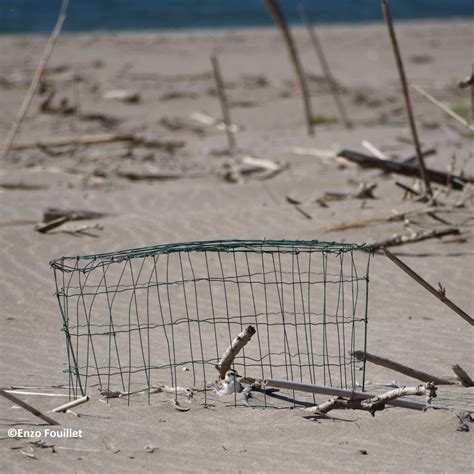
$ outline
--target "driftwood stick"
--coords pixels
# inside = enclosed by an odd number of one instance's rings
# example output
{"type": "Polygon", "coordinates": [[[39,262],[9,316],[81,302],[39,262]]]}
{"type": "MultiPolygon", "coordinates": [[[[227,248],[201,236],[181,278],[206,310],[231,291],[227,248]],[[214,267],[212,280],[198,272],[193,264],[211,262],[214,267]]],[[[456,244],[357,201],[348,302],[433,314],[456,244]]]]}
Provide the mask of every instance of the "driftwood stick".
{"type": "Polygon", "coordinates": [[[429,175],[427,174],[417,130],[411,103],[407,81],[400,51],[393,23],[393,20],[388,0],[382,0],[382,9],[388,29],[391,42],[398,70],[404,98],[406,112],[413,140],[418,161],[419,171],[421,177],[425,185],[425,193],[431,197],[433,193],[431,188],[429,175]]]}
{"type": "MultiPolygon", "coordinates": [[[[348,390],[311,384],[306,384],[298,382],[294,382],[283,380],[268,379],[264,381],[264,386],[284,389],[293,390],[332,396],[348,398],[352,400],[362,400],[374,398],[375,395],[364,392],[359,392],[348,390]]],[[[402,400],[394,399],[386,402],[389,404],[395,406],[417,410],[424,410],[427,405],[409,400],[402,400]]]]}
{"type": "Polygon", "coordinates": [[[0,395],[1,395],[12,402],[28,411],[39,418],[51,425],[59,425],[59,423],[45,415],[35,408],[19,399],[10,393],[8,393],[4,390],[0,389],[0,395]]]}
{"type": "Polygon", "coordinates": [[[305,11],[304,7],[300,4],[298,7],[298,11],[303,24],[305,24],[307,29],[314,49],[318,57],[322,69],[335,101],[342,121],[346,128],[350,128],[352,126],[343,103],[338,86],[331,71],[323,49],[313,24],[310,21],[305,11]]]}
{"type": "Polygon", "coordinates": [[[5,158],[9,152],[11,148],[17,133],[30,105],[32,99],[36,91],[47,64],[52,52],[57,39],[61,31],[63,25],[67,17],[66,13],[68,5],[68,0],[63,0],[56,24],[49,38],[39,64],[37,68],[27,93],[5,140],[0,158],[1,159],[5,158]]]}
{"type": "Polygon", "coordinates": [[[434,375],[423,372],[385,358],[381,357],[362,351],[355,351],[350,355],[352,355],[361,361],[366,361],[401,373],[408,376],[424,382],[433,382],[439,385],[453,385],[451,381],[434,376],[434,375]]]}
{"type": "MultiPolygon", "coordinates": [[[[415,155],[411,155],[401,160],[402,163],[407,164],[411,164],[412,162],[416,162],[417,159],[416,154],[415,155]]],[[[424,158],[425,157],[426,157],[437,153],[435,148],[430,148],[422,152],[424,158]]]]}
{"type": "MultiPolygon", "coordinates": [[[[419,168],[415,166],[401,162],[397,162],[392,160],[383,160],[358,152],[350,150],[343,150],[337,155],[364,167],[381,169],[387,172],[414,177],[421,177],[419,168]]],[[[431,182],[446,186],[450,185],[453,189],[462,190],[466,183],[474,183],[474,177],[468,176],[453,176],[452,174],[436,170],[426,169],[428,175],[431,182]]]]}
{"type": "Polygon", "coordinates": [[[474,326],[474,319],[465,312],[449,299],[446,297],[446,293],[444,289],[436,289],[407,265],[385,248],[382,248],[386,256],[396,264],[400,268],[404,271],[428,291],[436,297],[470,324],[474,326]]]}
{"type": "Polygon", "coordinates": [[[412,83],[410,84],[411,88],[430,102],[437,107],[443,111],[458,122],[469,129],[469,130],[474,131],[474,126],[470,124],[470,123],[447,106],[435,98],[427,92],[417,85],[412,83]]]}
{"type": "Polygon", "coordinates": [[[367,246],[373,249],[378,249],[380,248],[397,246],[412,243],[418,242],[434,238],[440,238],[449,235],[459,235],[460,233],[459,229],[452,227],[444,229],[422,230],[408,234],[399,234],[387,239],[381,241],[377,241],[369,244],[367,246]]]}
{"type": "Polygon", "coordinates": [[[227,98],[225,91],[224,82],[222,78],[221,71],[219,63],[217,56],[213,55],[215,56],[211,56],[211,61],[213,69],[214,78],[222,111],[223,119],[227,136],[229,147],[231,154],[235,153],[236,146],[235,137],[232,128],[232,123],[230,115],[230,111],[227,98]]]}
{"type": "Polygon", "coordinates": [[[11,146],[11,150],[18,150],[33,149],[39,147],[59,147],[71,145],[103,145],[118,142],[126,142],[130,146],[141,146],[149,148],[158,148],[171,149],[184,147],[185,143],[183,140],[147,140],[146,138],[130,134],[99,134],[95,135],[84,135],[80,137],[69,137],[19,144],[11,146]]]}
{"type": "Polygon", "coordinates": [[[472,387],[474,386],[474,382],[471,378],[460,366],[456,364],[452,368],[452,369],[464,387],[472,387]]]}
{"type": "Polygon", "coordinates": [[[295,43],[281,9],[276,0],[265,0],[266,5],[275,22],[280,29],[284,39],[299,82],[302,95],[308,135],[312,136],[314,134],[313,121],[313,116],[308,88],[305,75],[298,53],[295,43]]]}
{"type": "Polygon", "coordinates": [[[396,180],[395,185],[401,188],[407,192],[411,193],[418,196],[420,195],[420,193],[412,188],[396,180]]]}
{"type": "Polygon", "coordinates": [[[52,413],[62,412],[66,412],[68,410],[81,404],[85,403],[89,401],[89,396],[85,396],[83,397],[82,397],[72,401],[59,406],[51,410],[52,413]]]}
{"type": "Polygon", "coordinates": [[[312,407],[306,408],[305,411],[311,414],[325,414],[334,409],[354,409],[368,411],[374,416],[376,411],[380,411],[385,409],[385,405],[404,396],[427,396],[427,405],[431,403],[432,398],[436,398],[436,386],[431,382],[424,385],[420,385],[413,387],[401,387],[364,400],[350,399],[345,399],[337,397],[322,404],[312,407]]]}
{"type": "Polygon", "coordinates": [[[216,368],[219,372],[221,379],[224,379],[226,372],[230,369],[233,362],[235,358],[241,349],[250,341],[251,337],[255,334],[256,330],[253,326],[247,326],[232,342],[230,346],[226,350],[223,355],[220,361],[216,366],[216,368]]]}

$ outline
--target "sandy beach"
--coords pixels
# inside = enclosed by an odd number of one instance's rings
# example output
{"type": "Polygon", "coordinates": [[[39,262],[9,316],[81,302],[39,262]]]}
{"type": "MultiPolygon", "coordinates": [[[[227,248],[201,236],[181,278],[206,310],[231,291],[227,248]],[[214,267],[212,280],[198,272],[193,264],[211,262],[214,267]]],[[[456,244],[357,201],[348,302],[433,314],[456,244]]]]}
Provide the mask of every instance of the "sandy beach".
{"type": "MultiPolygon", "coordinates": [[[[314,239],[344,242],[373,242],[409,231],[457,226],[462,234],[395,247],[391,250],[436,287],[441,283],[450,299],[472,316],[474,308],[473,285],[472,190],[441,192],[438,198],[454,211],[439,211],[444,223],[424,214],[407,221],[385,220],[340,231],[326,229],[331,226],[427,208],[425,203],[403,199],[404,192],[394,181],[415,187],[414,179],[364,168],[335,157],[345,148],[370,154],[360,143],[366,139],[389,157],[402,159],[414,154],[394,59],[385,24],[323,26],[317,28],[353,128],[343,125],[305,29],[293,28],[308,80],[314,115],[318,117],[314,138],[307,135],[298,84],[277,28],[145,33],[90,33],[61,35],[12,149],[0,165],[0,302],[0,370],[3,387],[25,387],[18,390],[67,394],[67,355],[50,260],[64,256],[87,255],[165,243],[223,239],[314,239]],[[225,131],[195,119],[200,116],[221,117],[209,56],[218,54],[228,96],[238,151],[233,158],[228,155],[225,131]],[[50,140],[102,134],[127,134],[184,145],[170,149],[130,146],[123,142],[91,146],[35,146],[50,140]],[[90,210],[107,214],[103,218],[71,222],[44,235],[34,230],[47,208],[90,210]],[[258,173],[244,172],[236,184],[222,178],[227,165],[238,167],[244,155],[282,163],[282,171],[263,181],[258,173]],[[139,98],[132,102],[103,98],[114,89],[136,92],[139,98]],[[377,184],[373,199],[353,198],[362,182],[377,184]],[[348,199],[332,200],[324,193],[347,193],[348,199]],[[98,224],[84,234],[65,231],[98,224]],[[288,197],[301,203],[302,215],[288,197]],[[136,179],[148,175],[170,179],[136,179]]],[[[468,431],[460,431],[459,412],[474,411],[473,389],[457,384],[439,386],[435,404],[447,409],[422,412],[390,407],[374,416],[362,411],[332,411],[333,419],[309,418],[292,404],[263,408],[259,402],[237,408],[218,401],[209,409],[192,402],[188,412],[177,412],[164,393],[152,398],[149,406],[144,396],[104,403],[97,391],[90,391],[90,401],[74,410],[79,414],[53,414],[62,426],[83,431],[82,439],[41,438],[56,449],[31,444],[32,439],[7,436],[10,427],[45,431],[34,416],[0,397],[0,470],[7,472],[95,472],[159,471],[164,472],[353,472],[472,472],[473,424],[467,422],[468,431]]],[[[372,261],[367,351],[456,382],[452,367],[456,363],[474,377],[473,328],[406,275],[380,253],[372,261]]],[[[456,83],[471,73],[474,33],[472,21],[454,20],[396,23],[408,78],[460,113],[470,113],[470,90],[458,88],[456,83]]],[[[415,93],[411,95],[423,149],[435,148],[437,153],[426,158],[428,168],[473,176],[473,134],[415,93]]],[[[28,88],[47,41],[47,36],[0,36],[0,144],[5,139],[28,88]]],[[[379,393],[387,383],[415,386],[419,381],[381,367],[367,364],[367,390],[379,393]]],[[[21,395],[22,399],[46,413],[68,398],[21,395]]],[[[328,397],[316,396],[318,404],[328,397]]]]}

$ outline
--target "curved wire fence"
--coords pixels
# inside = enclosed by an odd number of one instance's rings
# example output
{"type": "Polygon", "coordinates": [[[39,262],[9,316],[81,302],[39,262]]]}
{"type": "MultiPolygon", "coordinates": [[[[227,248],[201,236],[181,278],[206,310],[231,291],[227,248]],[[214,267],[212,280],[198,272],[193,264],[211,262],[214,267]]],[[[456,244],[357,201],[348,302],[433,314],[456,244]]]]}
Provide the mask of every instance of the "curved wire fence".
{"type": "Polygon", "coordinates": [[[233,240],[171,244],[82,257],[64,257],[50,262],[54,271],[56,290],[66,341],[69,381],[72,396],[85,394],[92,387],[129,393],[141,388],[148,389],[164,381],[172,387],[187,384],[197,388],[205,388],[219,377],[215,367],[233,339],[249,324],[256,329],[255,335],[236,357],[233,364],[241,376],[261,379],[276,378],[353,389],[363,389],[365,370],[350,353],[357,349],[366,349],[370,251],[359,245],[314,241],[233,240]]]}

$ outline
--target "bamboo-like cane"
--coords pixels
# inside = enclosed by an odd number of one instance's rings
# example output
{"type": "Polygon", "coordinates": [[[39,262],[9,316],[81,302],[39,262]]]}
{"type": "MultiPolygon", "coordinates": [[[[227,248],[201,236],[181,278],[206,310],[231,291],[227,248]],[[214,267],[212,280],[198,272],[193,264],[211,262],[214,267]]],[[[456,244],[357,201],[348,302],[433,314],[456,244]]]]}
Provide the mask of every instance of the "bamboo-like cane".
{"type": "Polygon", "coordinates": [[[211,60],[216,87],[221,106],[223,118],[223,122],[224,122],[230,151],[232,155],[235,153],[236,145],[234,133],[233,133],[229,107],[225,91],[224,82],[222,78],[221,70],[217,56],[213,55],[215,56],[211,56],[211,60]]]}
{"type": "Polygon", "coordinates": [[[402,59],[394,27],[390,8],[388,0],[382,0],[382,9],[386,21],[399,74],[405,102],[405,106],[411,132],[414,144],[420,170],[420,174],[425,185],[425,191],[427,195],[431,197],[433,195],[428,174],[427,174],[416,126],[410,98],[408,86],[402,59]]]}
{"type": "Polygon", "coordinates": [[[314,27],[307,16],[303,5],[298,5],[298,11],[302,22],[306,25],[312,44],[317,55],[324,75],[329,86],[339,112],[342,121],[346,128],[350,128],[352,126],[343,103],[338,86],[331,71],[321,43],[314,27]]]}
{"type": "Polygon", "coordinates": [[[10,150],[14,140],[35,93],[52,52],[57,39],[61,31],[63,25],[67,17],[66,15],[68,4],[68,0],[63,0],[56,24],[52,33],[48,40],[47,44],[42,57],[36,71],[27,93],[6,138],[0,158],[1,159],[5,158],[10,150]]]}
{"type": "Polygon", "coordinates": [[[290,57],[294,67],[299,82],[302,95],[308,134],[310,136],[314,135],[313,122],[313,117],[309,93],[304,72],[298,53],[296,46],[282,11],[276,0],[265,0],[266,5],[275,22],[280,29],[286,43],[290,57]]]}
{"type": "Polygon", "coordinates": [[[59,406],[51,410],[52,413],[63,412],[64,412],[72,408],[89,401],[89,396],[85,396],[83,397],[82,397],[72,401],[59,406]]]}

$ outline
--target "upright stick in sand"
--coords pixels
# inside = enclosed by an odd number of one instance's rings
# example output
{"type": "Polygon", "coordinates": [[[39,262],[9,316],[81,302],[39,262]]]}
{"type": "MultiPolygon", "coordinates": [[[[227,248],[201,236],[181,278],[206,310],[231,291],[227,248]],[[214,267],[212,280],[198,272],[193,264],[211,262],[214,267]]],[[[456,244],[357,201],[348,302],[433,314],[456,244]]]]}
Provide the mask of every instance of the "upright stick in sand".
{"type": "Polygon", "coordinates": [[[230,112],[226,94],[225,93],[224,84],[221,73],[219,62],[217,56],[211,56],[211,59],[216,87],[221,106],[223,116],[223,120],[225,125],[228,141],[230,153],[234,154],[236,148],[235,137],[232,128],[232,124],[230,116],[230,112]]]}
{"type": "Polygon", "coordinates": [[[420,143],[419,140],[413,113],[410,99],[408,86],[401,56],[393,24],[393,21],[388,0],[382,0],[382,10],[387,24],[392,45],[401,82],[405,102],[405,106],[417,157],[420,170],[420,174],[424,182],[426,194],[431,197],[433,195],[428,175],[427,175],[420,143]]]}
{"type": "Polygon", "coordinates": [[[276,0],[265,0],[266,5],[275,22],[279,27],[282,33],[288,49],[290,57],[295,69],[298,78],[303,99],[304,108],[308,134],[311,136],[314,134],[313,123],[313,117],[308,89],[304,72],[295,44],[285,19],[283,13],[276,0]]]}
{"type": "Polygon", "coordinates": [[[58,18],[54,29],[48,41],[44,52],[36,71],[27,93],[6,138],[1,154],[0,159],[4,158],[9,152],[22,121],[28,109],[32,99],[36,91],[43,73],[46,67],[48,61],[66,18],[66,13],[68,5],[68,0],[63,0],[58,18]]]}
{"type": "Polygon", "coordinates": [[[350,128],[352,126],[343,103],[338,86],[332,74],[327,60],[325,54],[314,27],[307,16],[303,5],[299,5],[298,10],[301,20],[306,26],[312,43],[319,60],[320,64],[337,106],[339,113],[341,119],[346,128],[350,128]]]}

